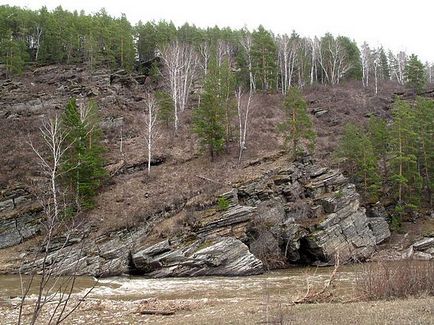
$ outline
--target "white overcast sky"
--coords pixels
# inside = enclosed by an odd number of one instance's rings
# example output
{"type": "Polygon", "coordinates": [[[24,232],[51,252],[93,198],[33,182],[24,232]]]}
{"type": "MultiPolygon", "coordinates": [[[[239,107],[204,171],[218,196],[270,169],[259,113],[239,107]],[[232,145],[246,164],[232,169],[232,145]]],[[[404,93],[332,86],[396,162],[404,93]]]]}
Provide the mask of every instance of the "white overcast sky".
{"type": "Polygon", "coordinates": [[[53,9],[59,5],[68,10],[84,10],[88,13],[93,13],[104,7],[110,15],[117,16],[124,12],[131,22],[166,19],[172,20],[177,26],[187,22],[203,27],[218,25],[239,28],[246,26],[251,30],[261,24],[275,33],[289,33],[294,30],[303,36],[322,35],[326,32],[348,36],[360,44],[365,40],[373,47],[381,44],[395,52],[399,50],[417,54],[424,61],[434,62],[434,39],[431,35],[434,27],[434,0],[428,0],[345,0],[244,0],[105,0],[12,0],[6,1],[0,0],[0,4],[5,4],[37,9],[44,5],[49,9],[53,9]]]}

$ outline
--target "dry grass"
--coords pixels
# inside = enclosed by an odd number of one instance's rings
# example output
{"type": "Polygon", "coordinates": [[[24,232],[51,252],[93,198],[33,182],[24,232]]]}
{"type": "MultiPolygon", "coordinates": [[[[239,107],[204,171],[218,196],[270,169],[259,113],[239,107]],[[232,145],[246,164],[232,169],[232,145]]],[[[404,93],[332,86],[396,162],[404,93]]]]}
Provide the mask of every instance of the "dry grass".
{"type": "Polygon", "coordinates": [[[361,293],[361,299],[374,300],[414,297],[426,295],[434,295],[434,262],[430,261],[426,261],[404,260],[405,261],[371,263],[362,265],[361,270],[357,273],[356,282],[356,291],[361,293]]]}

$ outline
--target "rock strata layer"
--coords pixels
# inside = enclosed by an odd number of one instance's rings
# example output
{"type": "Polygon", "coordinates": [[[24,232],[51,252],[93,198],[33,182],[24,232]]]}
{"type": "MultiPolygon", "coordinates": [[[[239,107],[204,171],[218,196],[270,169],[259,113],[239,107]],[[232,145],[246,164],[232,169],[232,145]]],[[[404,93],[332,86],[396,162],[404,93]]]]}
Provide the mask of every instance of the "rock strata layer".
{"type": "MultiPolygon", "coordinates": [[[[365,260],[373,254],[377,246],[391,235],[384,215],[379,208],[371,209],[368,214],[359,202],[359,196],[355,188],[339,171],[318,166],[308,160],[293,163],[284,168],[272,170],[245,183],[234,186],[233,190],[222,195],[217,201],[224,204],[207,207],[189,208],[190,219],[187,226],[170,238],[156,238],[150,235],[163,220],[182,212],[182,207],[176,211],[153,216],[143,226],[95,237],[91,229],[86,229],[59,237],[45,264],[58,266],[55,272],[87,274],[105,276],[128,273],[159,277],[219,275],[248,275],[260,273],[267,269],[281,267],[294,263],[323,265],[334,264],[338,256],[341,263],[365,260]]],[[[414,250],[426,254],[433,246],[430,238],[413,246],[414,250]]],[[[15,243],[0,233],[0,244],[4,242],[15,243]]],[[[25,264],[23,269],[29,271],[33,265],[25,264]]],[[[44,260],[40,259],[34,265],[41,267],[44,260]]],[[[3,209],[10,209],[6,201],[3,209]]]]}

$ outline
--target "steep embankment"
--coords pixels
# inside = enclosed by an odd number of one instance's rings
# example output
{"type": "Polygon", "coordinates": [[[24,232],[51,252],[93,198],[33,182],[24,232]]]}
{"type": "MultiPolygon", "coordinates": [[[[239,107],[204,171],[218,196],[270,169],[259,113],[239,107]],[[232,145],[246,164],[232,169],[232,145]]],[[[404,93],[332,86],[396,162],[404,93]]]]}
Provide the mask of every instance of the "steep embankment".
{"type": "MultiPolygon", "coordinates": [[[[238,167],[236,141],[229,145],[226,153],[211,163],[207,157],[200,156],[197,139],[191,132],[191,108],[181,116],[181,129],[177,137],[172,137],[172,129],[162,129],[156,148],[154,166],[151,177],[144,175],[145,151],[142,123],[145,99],[144,92],[151,82],[144,76],[129,76],[120,71],[115,73],[105,70],[89,71],[80,66],[47,66],[28,71],[22,77],[0,81],[0,127],[2,138],[0,161],[0,185],[2,190],[0,202],[0,249],[25,241],[38,233],[37,215],[41,208],[33,197],[39,174],[34,155],[26,142],[30,139],[38,146],[38,128],[47,114],[61,113],[70,96],[85,101],[91,99],[96,101],[100,109],[108,169],[112,175],[97,198],[97,207],[81,217],[86,231],[79,229],[93,239],[93,243],[105,242],[112,236],[130,238],[132,229],[141,229],[148,235],[152,230],[142,226],[157,224],[164,219],[165,227],[158,227],[152,231],[160,233],[154,237],[155,242],[166,237],[175,237],[191,225],[190,212],[213,206],[219,194],[232,190],[235,184],[246,184],[249,180],[260,178],[271,170],[288,167],[280,152],[282,140],[277,131],[277,125],[282,119],[283,115],[280,109],[281,95],[255,95],[247,146],[243,163],[238,167]],[[179,213],[188,216],[184,219],[179,217],[179,213]],[[178,219],[169,217],[178,215],[178,219]]],[[[364,122],[371,113],[387,117],[394,86],[388,85],[378,97],[354,84],[346,84],[332,88],[323,86],[307,89],[305,93],[319,137],[318,142],[317,158],[326,164],[335,146],[343,126],[348,121],[364,122]]],[[[110,261],[118,256],[107,248],[103,250],[110,261]]],[[[329,258],[316,258],[327,262],[329,258]]],[[[249,213],[249,220],[255,214],[249,213]]],[[[193,95],[192,106],[196,103],[193,95]]],[[[100,250],[101,245],[93,245],[100,250]]],[[[357,208],[349,214],[358,212],[357,208]]],[[[304,239],[299,245],[305,245],[304,239]]],[[[285,256],[289,253],[286,247],[285,256]]]]}

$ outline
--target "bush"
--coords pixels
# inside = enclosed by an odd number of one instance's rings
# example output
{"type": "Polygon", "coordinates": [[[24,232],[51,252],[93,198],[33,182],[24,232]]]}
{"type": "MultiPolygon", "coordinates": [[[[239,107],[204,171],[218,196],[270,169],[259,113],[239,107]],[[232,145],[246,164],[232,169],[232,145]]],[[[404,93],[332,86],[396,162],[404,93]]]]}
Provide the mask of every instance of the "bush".
{"type": "Polygon", "coordinates": [[[224,197],[220,197],[219,199],[218,197],[218,201],[217,203],[219,212],[220,211],[224,211],[228,210],[230,203],[228,199],[224,197]]]}
{"type": "Polygon", "coordinates": [[[375,300],[383,299],[404,298],[412,296],[430,295],[434,295],[434,261],[426,261],[404,260],[406,261],[389,262],[369,263],[362,266],[356,277],[356,291],[362,293],[362,299],[375,300]]]}

